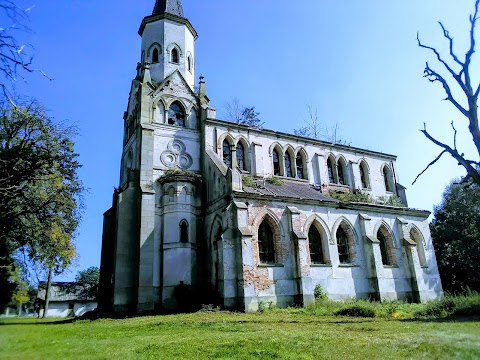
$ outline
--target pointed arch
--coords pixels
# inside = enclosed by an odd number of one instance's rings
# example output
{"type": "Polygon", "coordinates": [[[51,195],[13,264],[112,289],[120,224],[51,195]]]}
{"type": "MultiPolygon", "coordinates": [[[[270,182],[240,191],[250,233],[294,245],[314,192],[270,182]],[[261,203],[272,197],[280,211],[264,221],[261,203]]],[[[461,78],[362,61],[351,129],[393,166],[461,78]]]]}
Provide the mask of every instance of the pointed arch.
{"type": "Polygon", "coordinates": [[[371,188],[370,181],[370,172],[368,164],[365,159],[360,160],[359,169],[360,173],[361,187],[364,189],[369,189],[371,188]]]}
{"type": "Polygon", "coordinates": [[[179,101],[177,100],[170,104],[168,112],[168,124],[178,126],[185,127],[186,125],[186,113],[184,105],[179,101]]]}
{"type": "Polygon", "coordinates": [[[308,170],[307,166],[308,158],[307,154],[304,148],[300,147],[296,149],[295,154],[296,177],[300,179],[304,179],[308,180],[308,170]]]}
{"type": "Polygon", "coordinates": [[[332,155],[334,154],[329,154],[326,161],[327,163],[327,167],[329,183],[332,184],[337,183],[337,182],[336,161],[334,156],[332,155]]]}
{"type": "Polygon", "coordinates": [[[236,150],[236,156],[238,167],[240,171],[250,171],[250,150],[249,145],[247,140],[243,135],[239,135],[235,140],[236,150]]]}
{"type": "Polygon", "coordinates": [[[187,52],[187,70],[192,73],[193,71],[194,66],[193,57],[191,53],[189,52],[187,52]]]}
{"type": "Polygon", "coordinates": [[[321,217],[315,214],[308,218],[305,224],[304,229],[304,233],[307,234],[309,254],[311,264],[330,264],[330,257],[328,245],[329,243],[328,228],[326,224],[321,217]],[[316,230],[312,233],[312,230],[316,230]]]}
{"type": "Polygon", "coordinates": [[[284,152],[283,156],[284,160],[284,166],[285,170],[284,172],[284,176],[289,177],[295,177],[295,164],[294,149],[291,145],[287,144],[284,148],[284,152]]]}
{"type": "Polygon", "coordinates": [[[272,159],[272,170],[273,175],[279,176],[283,176],[284,172],[284,165],[283,150],[281,146],[277,141],[270,146],[269,153],[272,159]]]}
{"type": "Polygon", "coordinates": [[[381,168],[381,173],[383,177],[384,183],[385,188],[386,192],[393,192],[394,181],[393,180],[393,172],[389,165],[386,163],[384,163],[381,168]]]}
{"type": "Polygon", "coordinates": [[[380,247],[382,260],[383,265],[388,266],[397,266],[397,261],[395,253],[396,243],[394,235],[389,225],[388,225],[383,219],[376,224],[374,231],[375,236],[380,243],[380,247]]]}
{"type": "Polygon", "coordinates": [[[354,228],[348,219],[342,216],[335,223],[332,229],[331,236],[331,242],[337,245],[338,254],[340,264],[351,264],[355,263],[356,257],[356,252],[357,236],[354,228]]]}
{"type": "Polygon", "coordinates": [[[419,259],[420,265],[422,267],[427,267],[428,265],[425,250],[426,245],[424,237],[422,233],[417,226],[416,226],[412,224],[409,233],[411,239],[416,243],[417,247],[417,251],[419,259]]]}
{"type": "Polygon", "coordinates": [[[255,257],[258,264],[280,264],[282,261],[282,247],[284,236],[284,231],[280,220],[272,210],[268,209],[263,209],[256,217],[253,223],[254,234],[253,238],[255,257]],[[273,249],[269,246],[273,244],[273,249]],[[273,252],[273,259],[272,256],[272,250],[273,252]]]}
{"type": "Polygon", "coordinates": [[[167,53],[169,56],[169,61],[173,63],[178,64],[180,63],[180,60],[183,56],[183,52],[180,46],[176,43],[170,43],[167,48],[167,53]],[[174,50],[176,50],[177,58],[177,62],[172,61],[176,59],[172,58],[174,57],[174,50]]]}
{"type": "Polygon", "coordinates": [[[152,63],[158,63],[162,54],[162,49],[161,45],[157,42],[155,42],[148,48],[147,53],[147,59],[152,63]]]}
{"type": "Polygon", "coordinates": [[[180,221],[179,226],[179,238],[181,243],[188,243],[189,241],[189,225],[187,220],[185,219],[184,219],[180,221]]]}
{"type": "Polygon", "coordinates": [[[337,179],[338,184],[343,185],[349,185],[348,167],[346,159],[341,155],[339,156],[338,156],[336,165],[337,169],[337,179]]]}

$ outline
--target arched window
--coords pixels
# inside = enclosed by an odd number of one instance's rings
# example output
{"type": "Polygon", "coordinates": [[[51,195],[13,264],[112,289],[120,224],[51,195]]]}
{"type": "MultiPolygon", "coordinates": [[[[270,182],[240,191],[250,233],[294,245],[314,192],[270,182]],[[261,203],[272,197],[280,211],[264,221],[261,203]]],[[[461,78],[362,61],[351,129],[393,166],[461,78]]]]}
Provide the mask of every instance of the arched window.
{"type": "Polygon", "coordinates": [[[226,139],[223,142],[223,147],[222,145],[223,151],[223,162],[228,166],[226,167],[231,167],[232,163],[232,155],[230,145],[226,139]]]}
{"type": "Polygon", "coordinates": [[[258,241],[259,251],[260,263],[265,264],[275,264],[274,237],[273,232],[267,221],[263,219],[263,221],[259,227],[258,232],[258,241]]]}
{"type": "Polygon", "coordinates": [[[332,158],[330,158],[332,157],[328,158],[327,163],[328,172],[329,182],[330,183],[332,184],[335,183],[334,170],[334,162],[332,158]]]}
{"type": "Polygon", "coordinates": [[[298,152],[296,159],[296,170],[297,178],[302,179],[304,179],[304,167],[302,155],[299,153],[298,152]]]}
{"type": "Polygon", "coordinates": [[[273,162],[273,167],[274,175],[280,176],[280,166],[279,155],[276,149],[274,149],[272,154],[273,162]]]}
{"type": "Polygon", "coordinates": [[[180,223],[180,242],[183,243],[188,243],[188,223],[186,220],[182,220],[180,223]]]}
{"type": "Polygon", "coordinates": [[[152,55],[152,63],[158,63],[159,61],[159,52],[158,48],[155,47],[153,50],[152,55]]]}
{"type": "Polygon", "coordinates": [[[426,258],[425,250],[424,245],[424,240],[419,230],[417,230],[414,226],[410,231],[410,238],[414,241],[415,241],[420,264],[421,267],[426,267],[428,266],[426,258]]]}
{"type": "Polygon", "coordinates": [[[287,152],[286,152],[284,157],[285,169],[285,175],[288,177],[292,177],[292,172],[291,161],[290,154],[287,152]]]}
{"type": "Polygon", "coordinates": [[[311,263],[316,264],[325,264],[324,258],[322,242],[321,236],[317,228],[313,225],[311,225],[308,234],[310,257],[311,263]]]}
{"type": "Polygon", "coordinates": [[[382,261],[383,265],[391,266],[395,264],[395,259],[393,251],[393,240],[388,230],[387,230],[383,224],[379,229],[377,233],[377,238],[380,243],[380,248],[382,261]]]}
{"type": "Polygon", "coordinates": [[[342,226],[339,226],[336,232],[337,245],[340,263],[343,264],[347,264],[351,262],[351,252],[349,238],[347,233],[342,226]]]}
{"type": "Polygon", "coordinates": [[[361,187],[365,189],[370,188],[369,182],[368,169],[368,168],[365,162],[363,161],[361,161],[359,169],[360,169],[361,187]]]}
{"type": "Polygon", "coordinates": [[[191,71],[192,69],[192,61],[190,56],[188,56],[187,60],[188,70],[191,71]]]}
{"type": "Polygon", "coordinates": [[[238,141],[236,149],[236,154],[238,167],[241,171],[245,171],[246,170],[245,165],[245,157],[244,148],[240,141],[239,143],[238,141]]]}
{"type": "Polygon", "coordinates": [[[390,174],[390,170],[386,164],[383,168],[383,173],[385,188],[387,192],[393,192],[391,184],[390,174]]]}
{"type": "Polygon", "coordinates": [[[168,124],[173,125],[185,127],[185,113],[182,107],[178,102],[173,102],[175,103],[171,104],[168,113],[168,124]]]}
{"type": "Polygon", "coordinates": [[[340,159],[337,164],[338,183],[342,185],[347,185],[346,174],[346,168],[343,161],[340,159]]]}
{"type": "Polygon", "coordinates": [[[175,48],[173,48],[171,52],[171,62],[174,63],[178,64],[179,62],[179,57],[178,50],[175,48]]]}

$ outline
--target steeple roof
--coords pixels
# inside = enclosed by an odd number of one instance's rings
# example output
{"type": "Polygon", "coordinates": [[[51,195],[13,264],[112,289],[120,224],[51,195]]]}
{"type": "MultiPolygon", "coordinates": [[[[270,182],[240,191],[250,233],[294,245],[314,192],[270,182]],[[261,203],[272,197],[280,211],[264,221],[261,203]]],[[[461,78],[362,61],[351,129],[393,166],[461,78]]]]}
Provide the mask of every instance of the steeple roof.
{"type": "Polygon", "coordinates": [[[182,5],[181,0],[156,0],[156,2],[152,15],[158,15],[166,13],[174,15],[179,17],[184,18],[184,14],[182,5]]]}

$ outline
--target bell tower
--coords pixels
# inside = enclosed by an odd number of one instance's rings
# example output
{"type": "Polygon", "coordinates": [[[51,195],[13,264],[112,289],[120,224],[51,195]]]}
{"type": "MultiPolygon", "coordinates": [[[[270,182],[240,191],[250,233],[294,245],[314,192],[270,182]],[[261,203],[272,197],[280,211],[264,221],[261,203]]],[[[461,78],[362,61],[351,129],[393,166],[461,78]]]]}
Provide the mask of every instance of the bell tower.
{"type": "Polygon", "coordinates": [[[149,63],[151,79],[155,82],[160,82],[177,70],[178,70],[192,89],[194,88],[195,76],[195,53],[194,42],[197,37],[197,33],[189,21],[184,16],[183,8],[180,0],[157,0],[152,15],[145,17],[143,20],[139,30],[139,35],[142,37],[141,60],[142,65],[149,63]]]}

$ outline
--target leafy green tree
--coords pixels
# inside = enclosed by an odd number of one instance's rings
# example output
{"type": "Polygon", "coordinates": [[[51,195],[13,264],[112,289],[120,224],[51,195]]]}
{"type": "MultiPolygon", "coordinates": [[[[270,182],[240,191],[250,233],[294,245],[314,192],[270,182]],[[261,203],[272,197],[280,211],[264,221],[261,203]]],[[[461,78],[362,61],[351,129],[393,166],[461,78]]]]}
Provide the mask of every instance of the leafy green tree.
{"type": "MultiPolygon", "coordinates": [[[[9,257],[20,251],[34,264],[39,265],[48,271],[50,280],[52,275],[60,273],[70,265],[75,255],[73,238],[81,217],[83,186],[77,174],[79,168],[78,157],[74,150],[73,138],[75,134],[74,130],[56,123],[47,115],[43,107],[36,102],[31,101],[22,106],[13,105],[6,100],[0,107],[0,243],[7,244],[5,251],[9,257]]],[[[5,283],[6,279],[2,278],[0,282],[5,283]]]]}
{"type": "Polygon", "coordinates": [[[434,219],[430,226],[443,286],[445,290],[451,293],[461,292],[469,288],[480,292],[480,186],[476,184],[466,187],[465,185],[452,182],[445,190],[441,204],[434,208],[434,219]]]}
{"type": "Polygon", "coordinates": [[[87,269],[79,272],[75,279],[78,286],[79,284],[81,291],[80,289],[79,297],[86,300],[89,299],[97,298],[100,272],[100,269],[97,267],[90,267],[87,269]]]}
{"type": "Polygon", "coordinates": [[[8,243],[0,241],[0,302],[0,314],[4,310],[6,306],[10,303],[12,295],[16,289],[16,285],[12,278],[12,275],[14,271],[14,260],[11,255],[11,250],[8,243]]]}

